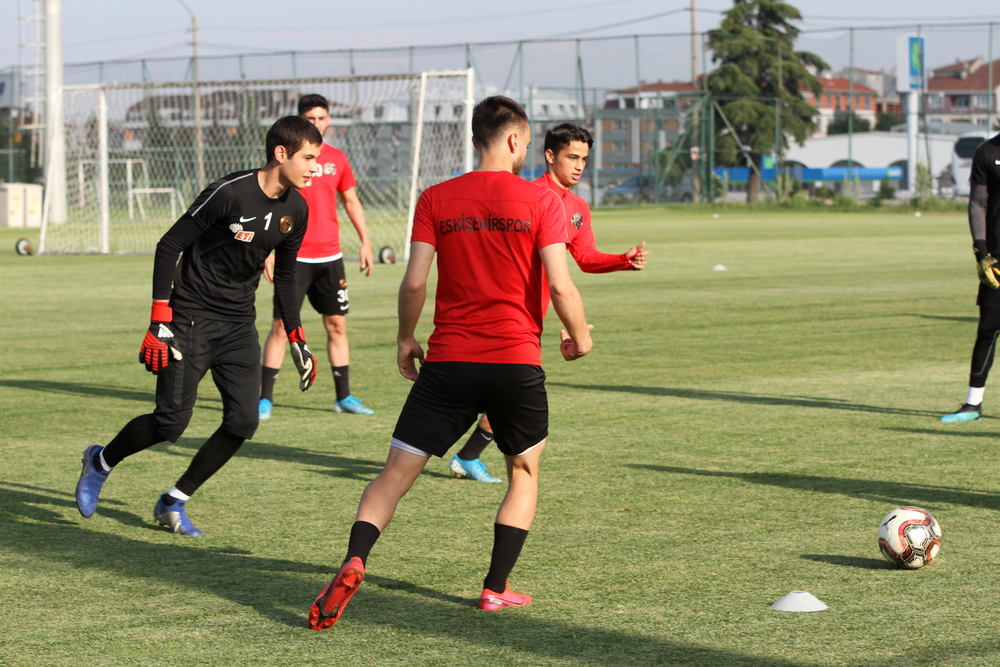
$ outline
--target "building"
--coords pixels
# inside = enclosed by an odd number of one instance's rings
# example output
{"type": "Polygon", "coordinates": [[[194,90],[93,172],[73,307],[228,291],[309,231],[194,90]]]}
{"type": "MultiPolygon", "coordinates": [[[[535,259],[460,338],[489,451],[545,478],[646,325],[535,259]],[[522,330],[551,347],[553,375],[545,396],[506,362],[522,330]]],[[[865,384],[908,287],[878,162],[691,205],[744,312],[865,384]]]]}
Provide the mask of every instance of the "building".
{"type": "Polygon", "coordinates": [[[854,117],[866,119],[874,128],[877,112],[876,102],[880,93],[856,81],[852,86],[850,79],[839,77],[817,76],[823,91],[817,96],[809,89],[803,90],[803,98],[820,112],[815,120],[817,126],[813,136],[820,137],[828,135],[828,127],[833,121],[847,117],[853,109],[854,117]]]}
{"type": "Polygon", "coordinates": [[[952,64],[934,69],[928,78],[925,111],[927,121],[931,123],[970,123],[983,127],[995,126],[995,112],[992,114],[994,122],[990,123],[991,107],[995,110],[997,90],[1000,85],[1000,61],[995,61],[991,64],[985,63],[982,58],[978,57],[965,61],[957,61],[952,64]]]}
{"type": "Polygon", "coordinates": [[[902,110],[900,97],[897,91],[895,70],[884,68],[879,71],[867,70],[859,68],[845,68],[833,76],[851,80],[876,91],[875,108],[876,117],[884,115],[902,116],[902,110]]]}

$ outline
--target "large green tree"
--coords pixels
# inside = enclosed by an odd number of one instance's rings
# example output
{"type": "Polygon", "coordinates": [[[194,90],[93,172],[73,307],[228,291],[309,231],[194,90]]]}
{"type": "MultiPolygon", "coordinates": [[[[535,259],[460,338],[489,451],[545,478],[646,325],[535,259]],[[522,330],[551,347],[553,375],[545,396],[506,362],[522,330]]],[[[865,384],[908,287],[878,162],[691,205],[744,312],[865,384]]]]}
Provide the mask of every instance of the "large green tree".
{"type": "MultiPolygon", "coordinates": [[[[803,90],[810,90],[817,96],[823,88],[809,68],[819,72],[830,68],[818,55],[794,50],[794,43],[800,31],[790,22],[802,19],[800,12],[789,4],[767,0],[734,0],[734,7],[727,11],[719,28],[709,32],[707,44],[718,67],[706,78],[706,87],[722,108],[715,118],[717,163],[721,165],[760,165],[762,156],[776,149],[776,139],[786,148],[789,136],[801,145],[815,125],[814,118],[819,112],[803,98],[803,90]],[[774,112],[777,98],[779,113],[774,112]]],[[[747,190],[747,203],[754,203],[759,199],[760,177],[752,168],[747,190]]]]}

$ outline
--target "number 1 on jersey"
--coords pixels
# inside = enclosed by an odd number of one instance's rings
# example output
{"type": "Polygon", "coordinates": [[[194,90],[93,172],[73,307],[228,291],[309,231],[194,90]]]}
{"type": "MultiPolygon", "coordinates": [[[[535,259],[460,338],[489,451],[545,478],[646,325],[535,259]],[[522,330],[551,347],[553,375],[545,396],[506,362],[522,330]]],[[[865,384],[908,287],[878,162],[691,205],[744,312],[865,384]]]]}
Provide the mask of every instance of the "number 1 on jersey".
{"type": "Polygon", "coordinates": [[[269,212],[265,217],[266,222],[265,225],[264,229],[266,232],[269,228],[273,213],[269,212]]]}

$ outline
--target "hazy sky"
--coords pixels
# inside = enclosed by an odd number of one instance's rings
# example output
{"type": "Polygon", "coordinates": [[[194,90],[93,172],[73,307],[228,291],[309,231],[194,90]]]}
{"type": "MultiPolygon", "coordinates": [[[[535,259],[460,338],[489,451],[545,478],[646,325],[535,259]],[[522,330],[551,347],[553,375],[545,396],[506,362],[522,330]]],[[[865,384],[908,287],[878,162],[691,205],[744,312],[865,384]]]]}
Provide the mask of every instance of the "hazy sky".
{"type": "MultiPolygon", "coordinates": [[[[319,1],[310,3],[276,2],[272,0],[184,0],[198,18],[201,55],[215,55],[275,51],[388,47],[516,40],[557,36],[575,38],[656,33],[685,33],[690,31],[689,2],[665,0],[508,0],[502,3],[458,2],[451,0],[370,0],[366,2],[319,1]]],[[[989,56],[988,24],[995,20],[1000,28],[1000,6],[986,0],[965,0],[954,5],[926,0],[801,0],[792,3],[804,16],[798,48],[818,53],[836,69],[847,65],[851,56],[849,31],[815,32],[833,28],[855,27],[854,65],[872,70],[895,65],[895,34],[906,30],[871,30],[875,27],[946,21],[965,22],[968,26],[925,26],[921,31],[927,38],[928,65],[935,66],[975,56],[989,56]],[[959,13],[943,16],[941,7],[954,7],[959,13]]],[[[184,57],[190,54],[190,15],[180,0],[62,0],[64,62],[73,63],[132,58],[184,57]]],[[[660,52],[651,46],[641,67],[653,77],[680,78],[691,71],[686,41],[679,36],[660,52]]],[[[19,63],[19,7],[30,4],[25,0],[0,0],[0,68],[19,63]]],[[[732,5],[722,0],[696,0],[699,32],[718,26],[720,14],[732,5]]],[[[587,71],[596,71],[603,60],[597,48],[583,54],[587,71]]],[[[497,54],[498,72],[512,69],[508,54],[497,54]]],[[[994,57],[1000,59],[1000,29],[995,36],[994,57]]],[[[620,73],[624,81],[635,81],[635,70],[620,73]]],[[[592,78],[587,85],[607,85],[592,78]]]]}

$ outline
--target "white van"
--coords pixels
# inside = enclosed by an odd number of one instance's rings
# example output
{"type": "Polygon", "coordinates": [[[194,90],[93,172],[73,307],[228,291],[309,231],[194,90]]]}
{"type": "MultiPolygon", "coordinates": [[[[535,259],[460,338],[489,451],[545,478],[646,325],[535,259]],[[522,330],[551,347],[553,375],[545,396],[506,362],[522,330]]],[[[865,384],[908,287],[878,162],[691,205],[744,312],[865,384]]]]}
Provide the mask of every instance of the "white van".
{"type": "Polygon", "coordinates": [[[971,171],[972,159],[978,147],[990,137],[985,129],[981,131],[966,132],[960,135],[955,144],[952,151],[950,173],[954,183],[954,197],[968,197],[970,193],[970,186],[969,182],[971,171]]]}

